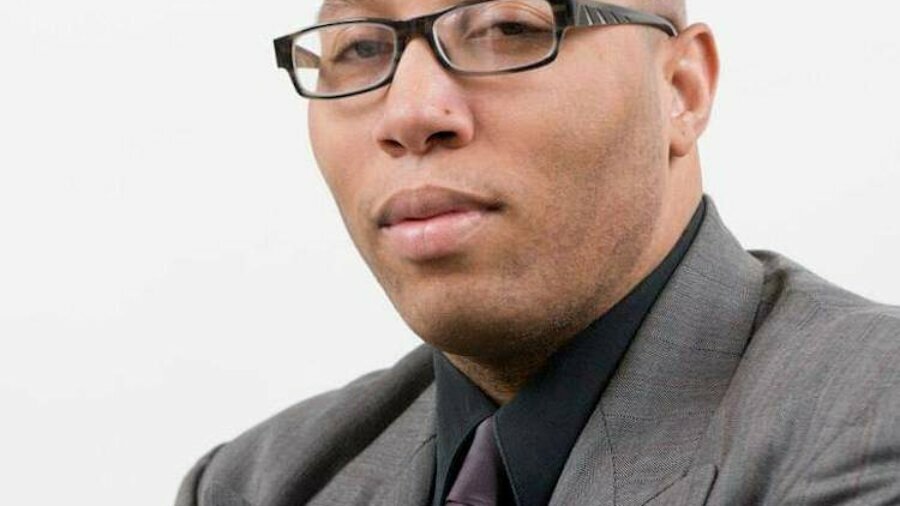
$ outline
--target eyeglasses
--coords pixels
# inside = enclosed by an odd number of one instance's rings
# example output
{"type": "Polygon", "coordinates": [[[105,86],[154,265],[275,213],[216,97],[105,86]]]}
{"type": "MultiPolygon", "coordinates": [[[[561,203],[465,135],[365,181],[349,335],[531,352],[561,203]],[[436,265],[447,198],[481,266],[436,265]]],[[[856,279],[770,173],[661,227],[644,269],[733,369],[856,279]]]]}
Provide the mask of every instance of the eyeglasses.
{"type": "Polygon", "coordinates": [[[336,99],[366,92],[390,83],[406,46],[418,34],[425,38],[442,66],[452,72],[465,75],[493,75],[524,71],[548,64],[556,58],[564,31],[569,27],[616,25],[643,25],[659,29],[672,37],[679,33],[671,21],[659,16],[592,0],[474,0],[423,16],[401,21],[377,18],[355,18],[319,24],[274,40],[277,64],[288,72],[296,90],[303,97],[314,99],[336,99]]]}

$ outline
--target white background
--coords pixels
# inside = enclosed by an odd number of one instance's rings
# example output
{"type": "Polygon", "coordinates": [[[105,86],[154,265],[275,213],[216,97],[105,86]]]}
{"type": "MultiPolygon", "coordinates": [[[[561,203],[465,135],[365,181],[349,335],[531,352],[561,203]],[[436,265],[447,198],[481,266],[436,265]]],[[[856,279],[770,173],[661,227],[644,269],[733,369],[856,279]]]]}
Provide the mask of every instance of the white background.
{"type": "MultiPolygon", "coordinates": [[[[0,8],[0,442],[4,505],[80,504],[149,506],[171,504],[181,476],[203,452],[289,404],[391,363],[417,344],[353,249],[309,151],[304,105],[275,63],[270,39],[311,22],[316,3],[301,1],[174,0],[122,1],[2,0],[0,8]]],[[[714,120],[702,144],[707,187],[727,223],[747,247],[779,250],[829,279],[876,300],[900,303],[897,269],[900,166],[900,40],[895,32],[900,3],[881,0],[760,2],[694,0],[691,18],[710,22],[718,36],[724,69],[714,120]]]]}

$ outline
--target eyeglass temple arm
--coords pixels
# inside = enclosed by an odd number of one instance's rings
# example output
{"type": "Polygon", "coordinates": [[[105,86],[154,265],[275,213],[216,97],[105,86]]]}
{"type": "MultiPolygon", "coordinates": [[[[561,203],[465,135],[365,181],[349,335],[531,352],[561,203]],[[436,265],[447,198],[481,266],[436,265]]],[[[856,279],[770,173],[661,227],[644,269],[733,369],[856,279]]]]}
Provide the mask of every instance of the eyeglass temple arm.
{"type": "Polygon", "coordinates": [[[661,16],[634,10],[624,7],[591,0],[575,0],[575,26],[610,25],[633,24],[651,26],[659,29],[674,37],[678,34],[678,30],[671,21],[661,16]]]}

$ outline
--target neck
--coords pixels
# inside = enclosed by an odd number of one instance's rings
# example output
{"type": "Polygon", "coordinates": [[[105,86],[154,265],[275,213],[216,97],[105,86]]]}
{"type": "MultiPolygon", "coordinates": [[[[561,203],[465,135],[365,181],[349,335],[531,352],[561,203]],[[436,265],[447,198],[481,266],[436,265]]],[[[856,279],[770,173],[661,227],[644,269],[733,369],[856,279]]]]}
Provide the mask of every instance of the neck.
{"type": "Polygon", "coordinates": [[[535,343],[526,349],[519,349],[514,353],[495,356],[466,356],[443,352],[449,361],[496,403],[502,406],[512,400],[531,378],[542,369],[553,354],[599,317],[604,314],[620,300],[626,296],[643,276],[631,283],[625,284],[614,294],[610,294],[602,302],[590,305],[591,310],[582,312],[582,316],[575,319],[552,335],[542,335],[540,339],[535,339],[531,336],[527,339],[521,339],[521,343],[535,343]]]}
{"type": "Polygon", "coordinates": [[[522,388],[528,380],[532,376],[542,368],[551,354],[549,352],[543,355],[521,355],[501,362],[444,353],[448,360],[498,405],[503,405],[511,401],[522,388]]]}

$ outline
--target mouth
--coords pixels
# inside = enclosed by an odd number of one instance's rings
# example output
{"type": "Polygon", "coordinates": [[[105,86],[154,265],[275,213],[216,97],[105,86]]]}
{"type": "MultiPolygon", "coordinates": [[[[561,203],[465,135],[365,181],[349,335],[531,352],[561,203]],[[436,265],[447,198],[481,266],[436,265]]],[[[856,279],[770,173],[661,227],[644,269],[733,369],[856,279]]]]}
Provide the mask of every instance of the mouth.
{"type": "Polygon", "coordinates": [[[418,189],[401,191],[393,195],[380,209],[378,226],[388,248],[402,258],[415,262],[429,261],[461,253],[471,242],[477,232],[490,222],[492,217],[502,210],[502,204],[478,196],[440,187],[427,186],[418,189]]]}

